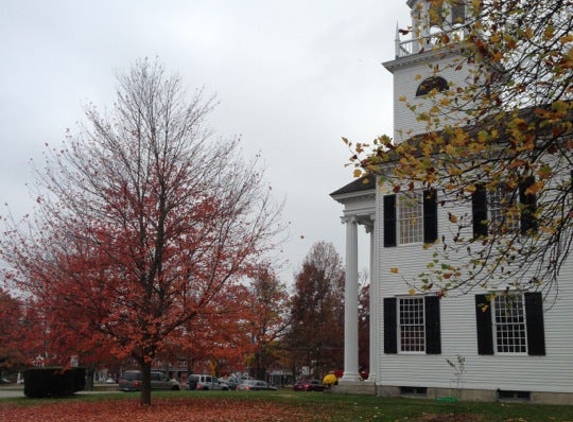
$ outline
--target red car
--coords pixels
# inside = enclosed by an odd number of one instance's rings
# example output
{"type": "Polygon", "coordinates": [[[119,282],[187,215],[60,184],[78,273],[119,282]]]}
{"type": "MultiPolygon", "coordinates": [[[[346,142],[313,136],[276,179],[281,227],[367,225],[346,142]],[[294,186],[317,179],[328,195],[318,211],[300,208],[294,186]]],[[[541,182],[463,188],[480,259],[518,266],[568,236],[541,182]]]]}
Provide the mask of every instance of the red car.
{"type": "Polygon", "coordinates": [[[296,391],[324,391],[325,387],[320,380],[313,379],[311,380],[300,380],[296,382],[293,386],[293,390],[296,391]]]}

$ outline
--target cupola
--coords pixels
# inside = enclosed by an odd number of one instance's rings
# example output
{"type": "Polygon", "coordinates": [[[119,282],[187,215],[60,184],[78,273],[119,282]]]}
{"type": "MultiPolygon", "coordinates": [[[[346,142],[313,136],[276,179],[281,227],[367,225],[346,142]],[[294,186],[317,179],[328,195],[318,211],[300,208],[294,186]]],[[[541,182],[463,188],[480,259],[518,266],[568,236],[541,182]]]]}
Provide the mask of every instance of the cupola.
{"type": "Polygon", "coordinates": [[[396,40],[396,59],[405,55],[418,53],[436,45],[437,35],[446,31],[454,31],[460,29],[464,24],[466,20],[466,0],[408,0],[407,3],[411,10],[411,25],[409,30],[405,30],[397,29],[396,40]],[[410,35],[410,39],[403,39],[403,36],[410,35]]]}
{"type": "Polygon", "coordinates": [[[454,112],[440,117],[439,121],[432,121],[432,126],[428,128],[428,121],[417,119],[420,114],[427,113],[444,95],[452,98],[457,88],[466,87],[471,68],[465,66],[460,70],[458,65],[462,58],[458,46],[466,38],[467,12],[468,4],[467,0],[407,0],[407,4],[410,9],[411,21],[410,26],[397,28],[395,43],[395,58],[382,64],[393,74],[394,98],[394,142],[401,142],[418,134],[437,129],[451,121],[459,121],[462,117],[454,112]],[[436,91],[441,95],[428,95],[436,91]]]}

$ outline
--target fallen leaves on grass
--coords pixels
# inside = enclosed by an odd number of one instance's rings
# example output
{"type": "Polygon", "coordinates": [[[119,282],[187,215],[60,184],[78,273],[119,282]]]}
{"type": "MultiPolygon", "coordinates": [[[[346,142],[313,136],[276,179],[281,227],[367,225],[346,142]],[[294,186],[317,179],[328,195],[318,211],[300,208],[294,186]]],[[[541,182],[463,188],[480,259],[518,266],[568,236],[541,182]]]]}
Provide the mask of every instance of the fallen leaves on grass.
{"type": "Polygon", "coordinates": [[[448,415],[440,414],[439,415],[433,414],[429,414],[416,421],[421,422],[479,422],[483,421],[483,415],[461,414],[446,414],[448,415]]]}
{"type": "Polygon", "coordinates": [[[70,401],[52,402],[35,406],[25,406],[13,404],[0,405],[0,421],[23,422],[105,422],[180,422],[201,420],[203,422],[241,422],[245,421],[254,422],[285,422],[295,420],[299,422],[324,421],[329,419],[314,414],[308,409],[299,408],[295,406],[259,401],[245,401],[214,400],[194,398],[190,399],[155,399],[152,406],[148,407],[140,405],[133,400],[113,400],[102,402],[76,402],[70,401]]]}

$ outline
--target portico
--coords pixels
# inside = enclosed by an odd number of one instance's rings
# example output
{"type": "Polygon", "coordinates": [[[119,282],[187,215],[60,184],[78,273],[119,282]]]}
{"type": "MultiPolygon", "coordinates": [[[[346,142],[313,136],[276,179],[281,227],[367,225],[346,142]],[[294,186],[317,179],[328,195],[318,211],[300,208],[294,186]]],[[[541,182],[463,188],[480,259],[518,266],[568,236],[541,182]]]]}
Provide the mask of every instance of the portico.
{"type": "Polygon", "coordinates": [[[346,276],[345,282],[344,373],[338,384],[343,386],[364,385],[359,373],[358,348],[358,293],[359,253],[368,253],[370,260],[370,339],[369,379],[366,381],[375,384],[377,370],[376,365],[377,337],[379,318],[377,306],[373,302],[377,295],[376,270],[373,265],[373,258],[376,254],[377,236],[375,213],[376,182],[373,178],[367,179],[361,178],[332,193],[331,197],[345,206],[341,220],[346,227],[346,237],[345,266],[346,276]],[[369,251],[359,251],[358,232],[358,226],[363,226],[370,235],[369,251]]]}

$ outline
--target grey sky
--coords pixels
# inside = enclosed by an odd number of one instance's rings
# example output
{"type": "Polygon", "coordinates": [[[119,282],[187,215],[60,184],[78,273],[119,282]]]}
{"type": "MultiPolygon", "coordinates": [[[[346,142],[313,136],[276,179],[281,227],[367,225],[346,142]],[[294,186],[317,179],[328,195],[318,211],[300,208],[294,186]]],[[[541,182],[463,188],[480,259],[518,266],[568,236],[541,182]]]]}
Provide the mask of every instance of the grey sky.
{"type": "Polygon", "coordinates": [[[352,171],[344,166],[349,154],[341,140],[342,135],[356,141],[368,141],[392,130],[392,93],[391,76],[380,64],[393,58],[396,23],[406,27],[410,21],[405,0],[291,0],[287,2],[255,0],[3,0],[0,6],[0,138],[2,145],[0,160],[0,201],[7,202],[15,213],[27,213],[33,208],[25,184],[31,180],[29,158],[40,162],[45,142],[55,146],[63,139],[66,127],[75,130],[75,122],[83,120],[82,103],[91,102],[98,106],[111,106],[114,99],[116,73],[129,68],[137,58],[158,56],[169,72],[178,72],[190,94],[196,88],[204,86],[207,93],[216,93],[221,103],[208,121],[219,138],[241,135],[246,155],[260,153],[267,169],[267,178],[277,198],[286,198],[284,219],[290,222],[290,240],[284,247],[284,257],[290,263],[280,276],[288,284],[314,242],[323,240],[333,243],[344,258],[345,231],[339,219],[342,208],[327,195],[352,180],[352,171]]]}

